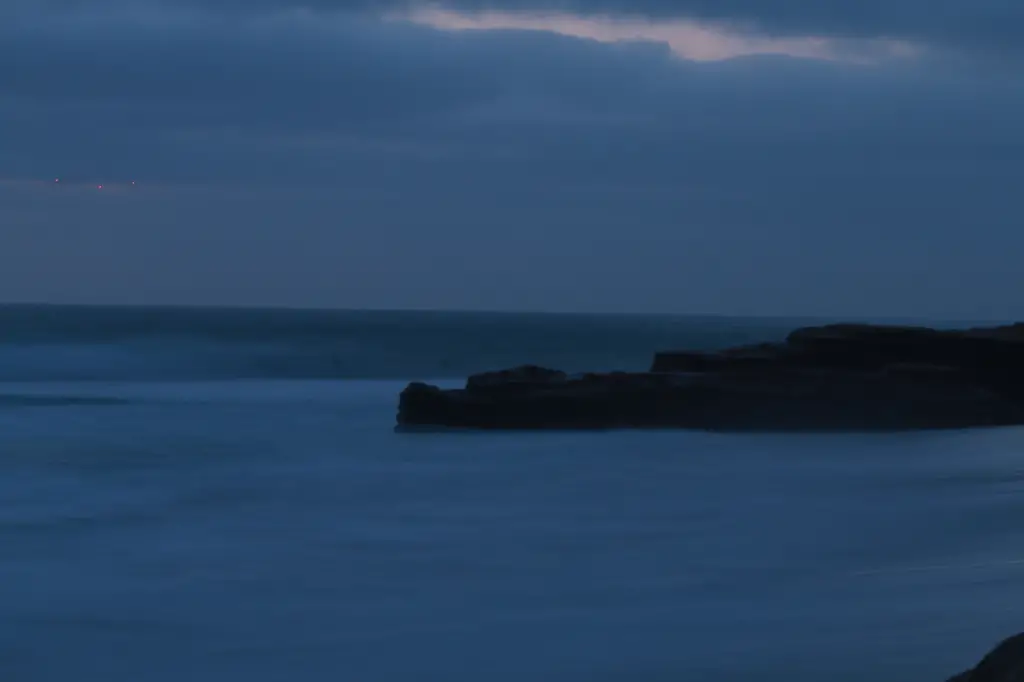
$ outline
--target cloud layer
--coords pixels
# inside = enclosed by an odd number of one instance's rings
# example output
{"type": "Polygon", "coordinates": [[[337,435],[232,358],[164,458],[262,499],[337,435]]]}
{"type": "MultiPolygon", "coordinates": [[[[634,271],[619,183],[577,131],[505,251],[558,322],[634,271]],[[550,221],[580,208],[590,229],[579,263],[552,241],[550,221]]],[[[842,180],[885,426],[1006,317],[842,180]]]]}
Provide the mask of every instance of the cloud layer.
{"type": "MultiPolygon", "coordinates": [[[[704,37],[761,45],[732,25],[814,39],[827,59],[758,55],[702,63],[682,58],[678,46],[650,40],[622,41],[623,35],[584,37],[553,25],[466,31],[424,24],[422,9],[395,4],[323,2],[338,11],[289,11],[284,2],[193,4],[178,0],[161,5],[77,3],[11,3],[0,10],[0,63],[17,65],[0,71],[0,130],[11,131],[0,147],[0,285],[12,298],[313,305],[653,310],[795,314],[932,314],[951,318],[1024,314],[1015,294],[1024,284],[1015,256],[1024,245],[1019,185],[1024,173],[1024,80],[987,62],[956,62],[933,50],[910,58],[884,53],[871,60],[832,59],[853,49],[846,37],[940,40],[939,22],[954,26],[955,2],[928,20],[912,21],[910,1],[869,16],[870,3],[809,3],[797,21],[798,3],[716,3],[630,4],[630,13],[699,18],[704,37]],[[394,20],[404,6],[415,20],[394,20]]],[[[580,3],[545,7],[583,12],[627,12],[628,7],[580,3]]],[[[968,28],[999,7],[981,2],[961,24],[968,28]]]]}
{"type": "Polygon", "coordinates": [[[812,61],[766,57],[703,65],[682,60],[658,43],[608,43],[539,30],[443,31],[415,24],[344,15],[225,17],[151,10],[134,14],[25,15],[0,27],[0,60],[19,67],[0,72],[0,118],[20,134],[0,152],[4,176],[71,174],[99,180],[105,174],[184,180],[189,176],[227,180],[256,173],[305,182],[397,162],[493,163],[503,170],[542,158],[571,175],[592,173],[597,145],[608,158],[606,173],[676,174],[670,159],[683,153],[707,175],[717,166],[763,164],[783,149],[788,156],[861,154],[873,144],[912,148],[932,155],[961,144],[956,126],[972,126],[970,144],[1000,145],[1012,132],[1021,97],[1014,81],[990,82],[932,72],[916,62],[869,69],[812,61]],[[647,160],[638,170],[621,154],[647,160]],[[263,169],[253,162],[253,154],[267,159],[263,169]]]}
{"type": "Polygon", "coordinates": [[[737,27],[779,35],[807,35],[870,38],[895,38],[988,50],[993,49],[1019,50],[1024,43],[1024,4],[1004,0],[485,0],[447,0],[446,6],[469,10],[497,8],[524,11],[546,11],[554,9],[581,14],[637,15],[659,18],[687,18],[718,22],[737,27]]]}
{"type": "MultiPolygon", "coordinates": [[[[641,17],[657,19],[688,19],[718,23],[738,29],[785,36],[807,35],[840,37],[901,39],[987,51],[1019,51],[1024,42],[1024,4],[1010,0],[429,0],[165,0],[163,5],[239,14],[245,14],[300,10],[318,12],[357,12],[372,15],[395,11],[417,11],[429,6],[467,12],[498,11],[641,17]]],[[[50,6],[96,6],[83,0],[47,0],[50,6]]],[[[16,3],[40,5],[37,0],[12,0],[16,3]]]]}

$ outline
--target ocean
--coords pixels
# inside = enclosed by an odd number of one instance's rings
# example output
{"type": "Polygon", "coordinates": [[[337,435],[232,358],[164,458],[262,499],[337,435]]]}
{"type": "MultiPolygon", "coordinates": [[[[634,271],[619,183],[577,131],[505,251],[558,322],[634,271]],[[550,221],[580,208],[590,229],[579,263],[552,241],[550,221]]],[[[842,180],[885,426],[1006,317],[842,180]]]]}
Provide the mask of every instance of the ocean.
{"type": "Polygon", "coordinates": [[[978,659],[995,641],[1024,627],[1024,429],[867,435],[735,435],[677,432],[397,434],[393,430],[398,393],[410,379],[456,384],[471,372],[533,362],[568,369],[644,369],[658,348],[705,348],[778,338],[804,320],[668,317],[0,306],[0,679],[14,682],[61,681],[643,682],[724,681],[940,682],[978,659]]]}

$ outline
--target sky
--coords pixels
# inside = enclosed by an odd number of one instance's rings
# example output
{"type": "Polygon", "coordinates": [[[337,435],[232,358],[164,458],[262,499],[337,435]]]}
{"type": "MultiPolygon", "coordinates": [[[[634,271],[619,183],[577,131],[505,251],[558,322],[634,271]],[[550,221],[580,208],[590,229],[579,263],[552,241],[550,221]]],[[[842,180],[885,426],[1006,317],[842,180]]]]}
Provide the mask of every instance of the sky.
{"type": "Polygon", "coordinates": [[[14,302],[245,305],[315,307],[1024,319],[1024,2],[1011,0],[451,0],[3,0],[0,8],[0,141],[0,300],[14,302]]]}

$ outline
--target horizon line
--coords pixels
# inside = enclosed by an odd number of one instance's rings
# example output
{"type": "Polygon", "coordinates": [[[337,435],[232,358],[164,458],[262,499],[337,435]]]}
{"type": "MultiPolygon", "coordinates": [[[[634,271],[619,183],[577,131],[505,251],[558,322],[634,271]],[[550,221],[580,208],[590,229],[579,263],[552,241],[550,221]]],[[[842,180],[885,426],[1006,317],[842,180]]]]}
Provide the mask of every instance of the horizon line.
{"type": "Polygon", "coordinates": [[[976,324],[990,323],[1009,324],[1024,320],[1023,318],[987,317],[964,319],[886,315],[759,314],[662,312],[500,309],[413,307],[371,307],[364,308],[291,305],[196,303],[85,303],[22,300],[18,301],[0,301],[0,308],[77,308],[139,310],[147,309],[168,310],[182,310],[323,313],[372,313],[445,314],[511,316],[675,318],[732,320],[797,321],[869,322],[878,324],[897,323],[907,324],[914,320],[919,323],[976,324]]]}

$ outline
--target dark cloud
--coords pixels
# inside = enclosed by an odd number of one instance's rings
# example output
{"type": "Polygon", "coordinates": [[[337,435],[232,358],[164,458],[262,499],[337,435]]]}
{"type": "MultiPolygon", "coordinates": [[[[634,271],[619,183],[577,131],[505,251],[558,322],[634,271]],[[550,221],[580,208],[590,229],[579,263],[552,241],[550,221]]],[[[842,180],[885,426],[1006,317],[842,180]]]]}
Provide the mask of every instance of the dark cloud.
{"type": "Polygon", "coordinates": [[[0,175],[51,174],[46,168],[74,167],[83,174],[137,171],[180,180],[192,173],[223,180],[256,173],[271,178],[330,178],[388,172],[394,163],[444,164],[476,174],[487,164],[504,173],[544,161],[529,177],[562,173],[653,180],[762,166],[777,154],[817,162],[827,154],[835,165],[878,151],[899,160],[1015,155],[1023,93],[1019,79],[950,73],[929,62],[862,67],[794,59],[755,57],[705,64],[683,61],[657,44],[608,44],[537,31],[449,32],[351,14],[262,18],[188,14],[137,5],[135,12],[20,13],[0,26],[0,62],[17,66],[0,71],[0,123],[17,133],[0,151],[0,175]]]}
{"type": "Polygon", "coordinates": [[[136,13],[24,14],[0,26],[0,62],[18,66],[0,71],[0,124],[19,133],[0,151],[0,174],[48,176],[60,171],[91,177],[141,175],[178,181],[262,178],[278,181],[328,180],[391,173],[393,164],[442,164],[477,175],[484,166],[505,174],[543,159],[542,169],[526,172],[533,179],[548,170],[575,178],[624,176],[644,182],[735,166],[757,166],[779,152],[796,159],[830,147],[837,161],[878,145],[932,155],[965,142],[956,126],[972,128],[970,145],[1003,143],[1016,130],[1021,96],[1009,84],[956,79],[905,66],[871,69],[783,58],[752,58],[700,65],[675,58],[663,45],[646,44],[611,45],[538,31],[441,32],[429,28],[350,15],[250,19],[180,14],[149,8],[136,13]]]}
{"type": "MultiPolygon", "coordinates": [[[[820,35],[867,38],[895,38],[984,49],[1020,49],[1024,43],[1024,4],[1013,0],[445,0],[445,4],[461,9],[554,10],[585,14],[600,14],[687,18],[718,22],[740,28],[782,35],[820,35]]],[[[322,0],[324,6],[332,5],[331,0],[322,0]]]]}
{"type": "MultiPolygon", "coordinates": [[[[576,14],[691,19],[720,23],[738,29],[781,35],[821,35],[858,38],[896,38],[991,52],[1019,51],[1024,44],[1024,4],[1013,0],[439,0],[232,0],[164,0],[165,5],[233,13],[255,13],[297,9],[375,14],[437,6],[466,11],[498,10],[503,11],[564,12],[576,14]]],[[[83,0],[19,0],[59,7],[94,5],[83,0]]]]}
{"type": "Polygon", "coordinates": [[[751,313],[901,314],[970,317],[1023,313],[1016,294],[1024,284],[1015,256],[1024,247],[1018,186],[1024,175],[1024,90],[1015,75],[955,71],[934,60],[859,66],[775,57],[754,57],[707,64],[686,62],[658,44],[606,44],[538,31],[445,32],[357,13],[269,16],[253,10],[183,12],[140,5],[114,13],[97,4],[47,13],[31,2],[0,25],[0,82],[0,290],[9,298],[90,301],[262,303],[308,305],[660,310],[751,313]],[[55,175],[84,183],[141,180],[137,193],[112,194],[40,186],[55,175]]]}

